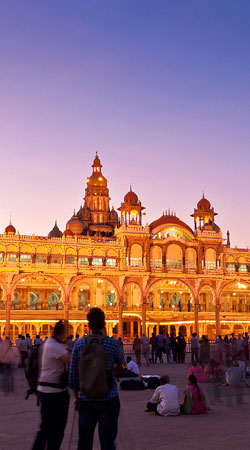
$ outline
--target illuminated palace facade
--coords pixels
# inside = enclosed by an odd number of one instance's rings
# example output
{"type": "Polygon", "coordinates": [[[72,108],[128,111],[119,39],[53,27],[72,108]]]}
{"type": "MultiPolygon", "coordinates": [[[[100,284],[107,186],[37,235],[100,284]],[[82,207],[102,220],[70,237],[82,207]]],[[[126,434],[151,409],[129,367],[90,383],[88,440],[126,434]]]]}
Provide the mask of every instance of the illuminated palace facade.
{"type": "Polygon", "coordinates": [[[10,335],[13,340],[20,333],[39,334],[43,337],[49,335],[55,322],[62,317],[69,320],[71,334],[87,332],[87,313],[90,307],[101,307],[106,312],[107,334],[131,339],[137,332],[149,335],[154,331],[175,332],[181,331],[188,337],[194,331],[212,338],[221,335],[250,331],[250,253],[248,249],[231,248],[229,234],[223,239],[221,230],[215,222],[216,213],[204,195],[193,212],[194,225],[193,229],[168,210],[163,212],[162,216],[149,225],[142,226],[143,207],[136,194],[130,189],[118,209],[119,215],[110,205],[109,189],[97,154],[92,165],[92,174],[87,180],[83,205],[67,222],[65,231],[61,232],[56,224],[47,237],[20,235],[11,223],[0,236],[0,330],[2,335],[10,335]]]}

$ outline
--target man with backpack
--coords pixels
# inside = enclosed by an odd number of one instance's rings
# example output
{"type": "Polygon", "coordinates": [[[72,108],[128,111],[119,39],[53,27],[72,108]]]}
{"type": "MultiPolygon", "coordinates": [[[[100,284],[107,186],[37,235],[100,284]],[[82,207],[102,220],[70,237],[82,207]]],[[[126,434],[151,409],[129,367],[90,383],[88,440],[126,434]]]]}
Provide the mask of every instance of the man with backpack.
{"type": "Polygon", "coordinates": [[[116,381],[113,368],[115,364],[121,365],[124,359],[119,342],[113,338],[106,336],[105,327],[105,316],[103,311],[98,308],[91,308],[87,317],[89,324],[90,335],[85,336],[77,341],[74,346],[69,374],[69,387],[73,389],[75,398],[74,403],[79,412],[79,433],[78,450],[91,450],[93,447],[93,438],[95,429],[98,422],[98,427],[101,450],[115,450],[115,440],[117,435],[118,421],[120,406],[116,381]]]}

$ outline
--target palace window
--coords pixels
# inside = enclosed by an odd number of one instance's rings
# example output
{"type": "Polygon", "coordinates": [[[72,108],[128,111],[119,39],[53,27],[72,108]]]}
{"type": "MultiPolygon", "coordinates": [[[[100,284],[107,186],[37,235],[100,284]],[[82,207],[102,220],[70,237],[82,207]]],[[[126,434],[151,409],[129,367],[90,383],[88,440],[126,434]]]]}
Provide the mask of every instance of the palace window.
{"type": "Polygon", "coordinates": [[[20,257],[20,262],[26,262],[30,263],[31,261],[31,255],[27,254],[21,254],[20,257]]]}
{"type": "Polygon", "coordinates": [[[138,258],[132,257],[130,259],[130,266],[137,267],[141,266],[142,264],[142,258],[138,258]]]}
{"type": "Polygon", "coordinates": [[[239,264],[239,266],[238,271],[241,272],[247,272],[247,265],[245,264],[239,264]]]}
{"type": "Polygon", "coordinates": [[[234,272],[235,270],[235,264],[231,263],[228,263],[227,266],[227,271],[228,271],[231,272],[229,271],[234,272]]]}
{"type": "Polygon", "coordinates": [[[78,264],[81,265],[88,265],[89,262],[87,257],[79,257],[78,260],[78,264]]]}
{"type": "Polygon", "coordinates": [[[107,258],[106,262],[106,266],[116,266],[116,259],[114,258],[107,258]]]}
{"type": "Polygon", "coordinates": [[[182,268],[182,260],[167,259],[166,264],[167,268],[180,269],[182,268]]]}
{"type": "Polygon", "coordinates": [[[215,270],[216,268],[216,261],[206,261],[205,264],[205,268],[208,270],[215,270]]]}
{"type": "Polygon", "coordinates": [[[187,261],[186,259],[185,264],[185,268],[188,269],[196,269],[197,266],[196,265],[195,261],[187,261]]]}
{"type": "Polygon", "coordinates": [[[7,255],[7,261],[10,262],[16,262],[16,254],[12,254],[10,253],[8,254],[7,255]]]}
{"type": "Polygon", "coordinates": [[[74,256],[66,256],[65,261],[66,264],[74,264],[74,256]]]}
{"type": "Polygon", "coordinates": [[[162,266],[162,260],[160,259],[150,259],[150,266],[154,268],[161,268],[162,266]]]}
{"type": "Polygon", "coordinates": [[[104,263],[103,262],[102,258],[94,257],[92,261],[92,265],[100,266],[104,263]]]}
{"type": "Polygon", "coordinates": [[[0,261],[3,261],[3,255],[4,254],[0,253],[0,261]]]}
{"type": "Polygon", "coordinates": [[[36,263],[46,263],[47,261],[47,257],[44,255],[36,255],[36,263]]]}
{"type": "Polygon", "coordinates": [[[56,256],[52,256],[51,260],[51,264],[61,264],[62,262],[62,258],[61,256],[57,256],[55,255],[56,256]]]}

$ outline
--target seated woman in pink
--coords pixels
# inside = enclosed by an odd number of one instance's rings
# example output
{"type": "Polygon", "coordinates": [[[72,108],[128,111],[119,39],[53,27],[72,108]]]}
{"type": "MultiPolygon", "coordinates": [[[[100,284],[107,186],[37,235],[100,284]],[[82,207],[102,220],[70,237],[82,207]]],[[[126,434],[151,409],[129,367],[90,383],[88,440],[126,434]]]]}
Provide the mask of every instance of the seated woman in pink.
{"type": "Polygon", "coordinates": [[[181,410],[182,410],[184,414],[197,414],[206,413],[208,409],[207,405],[206,400],[205,394],[202,387],[197,385],[197,380],[195,376],[196,375],[190,375],[188,381],[188,385],[184,391],[185,396],[184,400],[184,404],[182,406],[181,410]]]}
{"type": "Polygon", "coordinates": [[[205,374],[204,373],[204,369],[201,362],[198,362],[198,364],[195,362],[194,361],[191,368],[189,368],[188,377],[188,379],[190,375],[195,375],[197,382],[205,382],[206,380],[205,374]]]}

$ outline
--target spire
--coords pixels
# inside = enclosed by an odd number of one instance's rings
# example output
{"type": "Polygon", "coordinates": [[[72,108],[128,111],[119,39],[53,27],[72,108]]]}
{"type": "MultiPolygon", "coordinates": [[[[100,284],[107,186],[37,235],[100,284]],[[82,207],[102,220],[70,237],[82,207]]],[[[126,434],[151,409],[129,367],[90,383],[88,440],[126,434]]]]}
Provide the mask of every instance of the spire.
{"type": "Polygon", "coordinates": [[[93,167],[93,173],[96,172],[101,174],[101,169],[102,167],[97,151],[96,154],[95,158],[93,162],[92,169],[93,167]]]}
{"type": "Polygon", "coordinates": [[[226,247],[229,248],[230,248],[230,233],[228,229],[227,234],[227,240],[226,247]]]}

